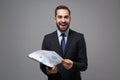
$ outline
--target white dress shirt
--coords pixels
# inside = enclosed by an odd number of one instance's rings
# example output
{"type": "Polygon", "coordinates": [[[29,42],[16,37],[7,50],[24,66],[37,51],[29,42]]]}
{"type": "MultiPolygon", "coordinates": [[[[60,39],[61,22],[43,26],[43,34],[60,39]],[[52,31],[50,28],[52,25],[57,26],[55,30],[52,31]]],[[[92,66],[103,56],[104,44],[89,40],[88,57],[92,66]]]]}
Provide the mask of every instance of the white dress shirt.
{"type": "MultiPolygon", "coordinates": [[[[61,34],[62,34],[57,28],[57,33],[60,46],[61,44],[62,37],[61,34]]],[[[67,43],[68,33],[69,33],[69,29],[68,28],[66,32],[64,32],[65,36],[65,45],[67,43]]]]}

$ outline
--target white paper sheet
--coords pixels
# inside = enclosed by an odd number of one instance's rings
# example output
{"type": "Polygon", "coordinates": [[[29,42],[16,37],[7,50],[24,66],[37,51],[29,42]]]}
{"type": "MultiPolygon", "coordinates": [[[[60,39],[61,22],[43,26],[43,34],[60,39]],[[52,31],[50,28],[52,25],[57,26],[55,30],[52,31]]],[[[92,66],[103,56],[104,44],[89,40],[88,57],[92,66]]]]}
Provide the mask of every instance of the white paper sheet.
{"type": "Polygon", "coordinates": [[[64,59],[61,57],[54,51],[41,50],[37,50],[39,51],[36,51],[32,53],[31,53],[27,56],[32,59],[42,63],[50,67],[56,66],[57,64],[62,63],[60,62],[64,59]]]}

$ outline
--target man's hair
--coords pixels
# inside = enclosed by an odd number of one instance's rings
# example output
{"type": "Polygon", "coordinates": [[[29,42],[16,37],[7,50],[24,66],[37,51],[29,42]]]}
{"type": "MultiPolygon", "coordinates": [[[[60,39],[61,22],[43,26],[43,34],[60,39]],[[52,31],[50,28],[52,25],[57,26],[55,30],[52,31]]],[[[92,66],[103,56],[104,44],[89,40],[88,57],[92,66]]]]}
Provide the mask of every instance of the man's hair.
{"type": "Polygon", "coordinates": [[[57,14],[57,10],[62,9],[68,10],[70,16],[71,12],[70,10],[67,6],[63,5],[60,5],[56,7],[55,12],[55,17],[57,14]]]}

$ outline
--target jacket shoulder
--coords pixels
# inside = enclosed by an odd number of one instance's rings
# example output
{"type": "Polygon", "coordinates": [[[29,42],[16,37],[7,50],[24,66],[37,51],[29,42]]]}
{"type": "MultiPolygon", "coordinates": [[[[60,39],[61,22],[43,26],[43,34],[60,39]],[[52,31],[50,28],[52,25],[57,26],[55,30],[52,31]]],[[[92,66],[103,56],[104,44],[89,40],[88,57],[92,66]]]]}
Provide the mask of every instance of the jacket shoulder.
{"type": "Polygon", "coordinates": [[[52,32],[48,34],[47,34],[43,37],[47,38],[51,38],[57,34],[57,31],[53,31],[55,32],[52,32]]]}
{"type": "Polygon", "coordinates": [[[73,30],[70,30],[70,34],[71,34],[77,37],[84,37],[84,34],[73,30]]]}

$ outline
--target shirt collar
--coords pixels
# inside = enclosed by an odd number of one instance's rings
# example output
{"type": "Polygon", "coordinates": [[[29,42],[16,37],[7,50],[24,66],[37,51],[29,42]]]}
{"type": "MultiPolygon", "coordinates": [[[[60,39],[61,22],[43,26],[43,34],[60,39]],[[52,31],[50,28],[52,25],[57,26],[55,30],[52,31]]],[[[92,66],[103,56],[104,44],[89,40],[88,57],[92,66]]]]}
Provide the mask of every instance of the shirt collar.
{"type": "MultiPolygon", "coordinates": [[[[61,31],[57,29],[58,38],[59,37],[60,37],[62,33],[61,31]]],[[[67,36],[65,37],[68,37],[69,29],[67,29],[66,32],[63,33],[67,36]]]]}

